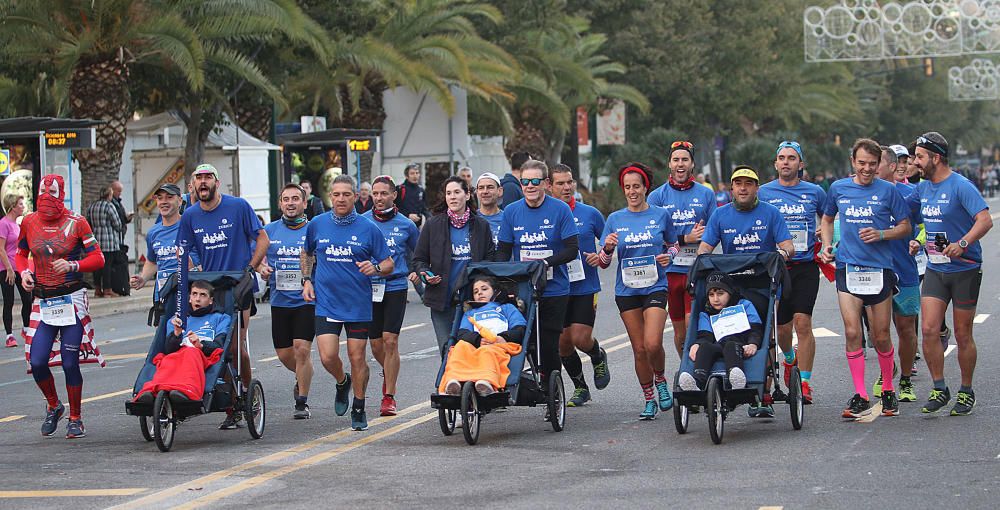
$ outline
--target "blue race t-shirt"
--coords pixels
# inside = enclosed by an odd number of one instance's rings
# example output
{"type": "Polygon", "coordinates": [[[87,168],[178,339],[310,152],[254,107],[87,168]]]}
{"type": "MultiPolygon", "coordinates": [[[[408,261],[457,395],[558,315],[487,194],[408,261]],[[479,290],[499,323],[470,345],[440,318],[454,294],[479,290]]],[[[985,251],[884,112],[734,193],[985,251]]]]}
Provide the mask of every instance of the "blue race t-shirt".
{"type": "Polygon", "coordinates": [[[316,264],[313,287],[316,295],[316,316],[342,322],[370,322],[372,318],[372,279],[360,272],[357,263],[364,261],[377,263],[391,257],[391,252],[381,231],[371,220],[359,216],[349,225],[336,225],[332,211],[314,217],[307,228],[305,249],[316,256],[316,264]]]}
{"type": "Polygon", "coordinates": [[[271,293],[270,302],[273,307],[295,308],[308,304],[302,297],[300,254],[305,241],[308,223],[296,229],[289,228],[281,219],[270,223],[264,227],[269,237],[270,243],[266,256],[268,265],[272,268],[272,273],[268,281],[271,293]]]}
{"type": "MultiPolygon", "coordinates": [[[[538,208],[530,208],[523,199],[509,205],[505,208],[503,221],[498,238],[500,242],[513,244],[513,261],[519,261],[544,259],[562,250],[566,239],[577,236],[575,221],[568,205],[560,200],[546,195],[538,208]]],[[[542,296],[566,296],[569,292],[568,272],[565,264],[549,268],[549,278],[542,296]]]]}
{"type": "Polygon", "coordinates": [[[792,239],[783,217],[777,208],[765,202],[760,202],[750,211],[739,211],[733,202],[720,208],[710,217],[701,241],[716,247],[721,241],[723,254],[749,254],[776,251],[778,243],[792,239]]]}
{"type": "Polygon", "coordinates": [[[187,240],[190,251],[198,255],[203,271],[243,271],[249,264],[253,254],[251,246],[262,227],[259,219],[248,202],[244,199],[223,194],[219,205],[211,211],[205,211],[197,204],[188,208],[182,216],[179,224],[178,239],[187,240]]]}
{"type": "Polygon", "coordinates": [[[912,228],[910,236],[903,239],[894,240],[890,241],[893,258],[893,269],[897,276],[899,287],[914,287],[920,284],[916,260],[909,254],[909,241],[915,238],[918,232],[917,226],[922,222],[919,212],[919,206],[918,201],[908,202],[909,196],[915,192],[916,186],[896,181],[895,186],[900,193],[908,207],[910,214],[908,218],[912,228]]]}
{"type": "Polygon", "coordinates": [[[667,290],[666,271],[655,260],[656,256],[665,252],[668,246],[673,244],[676,239],[667,211],[663,208],[650,205],[645,211],[633,212],[626,208],[612,213],[608,218],[601,236],[601,246],[605,244],[606,238],[612,233],[618,233],[618,244],[616,250],[618,257],[617,276],[615,290],[616,296],[648,295],[657,291],[667,290]]]}
{"type": "Polygon", "coordinates": [[[491,230],[493,238],[494,244],[496,247],[498,244],[498,235],[501,225],[503,221],[503,216],[504,212],[501,208],[497,214],[491,215],[486,215],[480,214],[490,225],[491,230]]]}
{"type": "MultiPolygon", "coordinates": [[[[649,194],[647,201],[650,205],[659,206],[667,210],[676,236],[685,235],[691,232],[697,223],[702,222],[707,223],[709,218],[718,209],[714,194],[711,190],[696,183],[690,188],[682,191],[674,188],[668,182],[655,189],[649,194]]],[[[674,273],[686,273],[697,257],[698,242],[687,245],[681,246],[678,254],[667,268],[667,272],[674,273]]]]}
{"type": "Polygon", "coordinates": [[[194,332],[197,337],[202,341],[214,341],[216,337],[222,334],[228,335],[232,322],[231,317],[227,314],[214,312],[198,317],[192,315],[188,315],[186,327],[183,332],[182,340],[190,332],[194,332]]]}
{"type": "Polygon", "coordinates": [[[980,268],[982,259],[982,247],[978,240],[970,244],[960,259],[951,259],[941,254],[937,248],[938,240],[944,245],[958,242],[975,224],[975,215],[989,207],[972,182],[954,171],[950,176],[937,184],[925,179],[917,184],[917,191],[910,198],[911,202],[919,201],[927,237],[926,245],[928,253],[928,268],[939,272],[950,273],[980,268]],[[961,259],[968,259],[971,263],[961,259]]]}
{"type": "Polygon", "coordinates": [[[388,278],[373,277],[373,283],[386,283],[386,292],[405,290],[409,287],[407,277],[410,271],[407,265],[407,260],[416,248],[419,232],[415,224],[407,216],[397,213],[390,219],[384,222],[376,220],[370,209],[362,215],[376,224],[383,234],[390,249],[394,266],[394,271],[388,278]]]}
{"type": "MultiPolygon", "coordinates": [[[[146,235],[147,247],[146,259],[157,266],[157,271],[154,284],[154,299],[159,299],[159,291],[165,283],[168,277],[179,270],[179,262],[177,256],[177,235],[180,223],[179,221],[169,226],[164,226],[160,223],[153,226],[146,235]]],[[[192,253],[191,258],[194,264],[198,265],[199,260],[196,254],[192,253]]]]}
{"type": "Polygon", "coordinates": [[[519,326],[526,326],[526,320],[513,304],[506,303],[501,305],[495,302],[489,302],[478,307],[469,309],[463,316],[459,328],[476,331],[469,319],[474,319],[480,327],[484,327],[496,334],[502,333],[519,326]]]}
{"type": "Polygon", "coordinates": [[[839,269],[849,264],[876,268],[893,269],[891,245],[888,241],[880,241],[865,243],[860,239],[859,231],[864,228],[873,228],[877,230],[885,230],[893,227],[908,216],[908,210],[899,192],[892,183],[876,178],[867,186],[858,185],[851,176],[836,181],[831,185],[824,211],[825,216],[836,216],[839,212],[840,238],[836,254],[836,264],[839,269]]]}
{"type": "Polygon", "coordinates": [[[448,296],[452,296],[455,291],[455,284],[471,260],[471,245],[469,235],[470,226],[467,222],[462,228],[456,228],[449,224],[451,259],[448,287],[448,296]]]}
{"type": "Polygon", "coordinates": [[[817,228],[817,216],[822,216],[827,194],[820,186],[802,180],[794,186],[785,186],[776,180],[759,187],[758,200],[776,206],[784,218],[787,227],[792,237],[795,253],[791,261],[801,262],[813,260],[817,228]]]}
{"type": "MultiPolygon", "coordinates": [[[[752,303],[748,300],[744,298],[739,300],[737,304],[732,306],[742,306],[745,313],[746,313],[749,324],[764,324],[752,303]]],[[[699,314],[698,327],[698,331],[712,333],[714,336],[714,330],[711,321],[712,316],[707,312],[703,311],[699,314]]],[[[720,341],[720,338],[716,338],[716,342],[720,341]]],[[[725,307],[721,312],[725,312],[725,307]]]]}
{"type": "Polygon", "coordinates": [[[605,221],[600,212],[595,208],[577,201],[572,211],[579,236],[578,241],[580,255],[567,266],[568,275],[570,282],[570,295],[577,296],[592,294],[600,292],[601,288],[598,269],[586,263],[585,253],[596,253],[597,249],[596,242],[604,231],[605,221]]]}

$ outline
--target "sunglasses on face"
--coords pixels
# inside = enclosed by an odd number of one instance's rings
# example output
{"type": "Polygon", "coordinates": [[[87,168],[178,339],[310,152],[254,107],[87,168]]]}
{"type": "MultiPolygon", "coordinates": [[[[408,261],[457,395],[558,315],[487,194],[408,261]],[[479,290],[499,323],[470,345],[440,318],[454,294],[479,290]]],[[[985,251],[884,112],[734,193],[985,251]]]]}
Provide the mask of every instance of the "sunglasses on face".
{"type": "Polygon", "coordinates": [[[545,180],[542,178],[520,178],[520,182],[522,186],[526,186],[530,185],[534,186],[538,186],[545,180]]]}
{"type": "Polygon", "coordinates": [[[681,147],[689,149],[693,148],[693,144],[691,142],[687,141],[676,141],[671,144],[671,149],[675,149],[676,148],[681,147]]]}
{"type": "Polygon", "coordinates": [[[923,136],[919,136],[916,140],[918,146],[923,145],[929,145],[933,146],[939,154],[947,153],[947,151],[937,143],[923,136]]]}

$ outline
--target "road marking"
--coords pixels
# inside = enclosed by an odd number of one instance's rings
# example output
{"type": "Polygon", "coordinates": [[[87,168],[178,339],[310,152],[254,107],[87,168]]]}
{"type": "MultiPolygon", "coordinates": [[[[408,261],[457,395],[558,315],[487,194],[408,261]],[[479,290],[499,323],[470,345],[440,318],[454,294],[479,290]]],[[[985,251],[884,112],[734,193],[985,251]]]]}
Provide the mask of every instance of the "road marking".
{"type": "Polygon", "coordinates": [[[124,488],[120,489],[92,489],[70,490],[37,490],[27,491],[6,490],[0,491],[0,498],[38,498],[61,497],[96,497],[119,496],[129,496],[138,494],[148,490],[147,488],[124,488]]]}
{"type": "Polygon", "coordinates": [[[87,403],[110,398],[127,394],[131,394],[132,390],[131,388],[119,391],[96,396],[88,398],[82,400],[81,403],[87,403]]]}
{"type": "Polygon", "coordinates": [[[958,347],[954,344],[950,344],[946,349],[944,353],[944,357],[946,357],[958,347]]]}
{"type": "Polygon", "coordinates": [[[393,435],[397,434],[417,425],[427,422],[437,417],[438,413],[435,411],[392,427],[388,429],[362,438],[321,453],[316,454],[289,465],[278,468],[242,481],[236,484],[196,499],[185,504],[173,508],[188,509],[198,508],[218,501],[229,496],[254,488],[266,482],[300,470],[319,463],[393,435]]]}
{"type": "Polygon", "coordinates": [[[783,506],[762,506],[757,510],[783,510],[783,506]]]}
{"type": "Polygon", "coordinates": [[[439,354],[439,348],[436,346],[434,346],[404,354],[400,356],[400,360],[414,360],[428,358],[439,354]]]}
{"type": "Polygon", "coordinates": [[[416,329],[426,325],[426,323],[417,323],[419,324],[409,325],[411,326],[402,327],[399,332],[407,331],[412,329],[416,329]]]}
{"type": "Polygon", "coordinates": [[[112,360],[137,359],[142,358],[146,358],[148,353],[134,353],[132,354],[104,355],[105,361],[112,360]]]}
{"type": "Polygon", "coordinates": [[[840,335],[826,328],[820,327],[813,330],[814,337],[818,338],[825,337],[839,337],[840,335]]]}
{"type": "Polygon", "coordinates": [[[4,418],[0,418],[0,423],[3,423],[15,421],[20,419],[26,417],[26,415],[12,415],[4,418]]]}
{"type": "MultiPolygon", "coordinates": [[[[284,450],[229,468],[209,474],[182,484],[177,485],[115,507],[120,509],[145,508],[149,505],[189,491],[200,490],[207,484],[269,463],[276,462],[356,433],[350,429],[344,429],[332,434],[312,440],[284,450]]],[[[394,417],[378,417],[369,422],[370,427],[398,419],[405,415],[428,407],[429,403],[425,402],[402,409],[394,417]]],[[[431,415],[436,416],[436,412],[431,415]]]]}
{"type": "Polygon", "coordinates": [[[266,358],[264,358],[257,361],[259,362],[266,362],[273,361],[279,359],[278,356],[274,356],[266,358]]]}
{"type": "Polygon", "coordinates": [[[974,319],[974,323],[979,324],[983,324],[986,320],[990,315],[991,314],[978,314],[974,319]]]}
{"type": "MultiPolygon", "coordinates": [[[[417,354],[423,354],[428,352],[437,351],[438,347],[432,347],[424,350],[406,354],[402,355],[400,359],[421,359],[421,357],[408,357],[408,355],[417,354]]],[[[419,323],[401,328],[400,331],[401,332],[413,329],[419,328],[426,325],[426,323],[419,323]]],[[[268,362],[278,360],[278,356],[272,356],[258,360],[258,362],[268,362]]],[[[425,357],[430,357],[428,356],[422,356],[425,357]]]]}

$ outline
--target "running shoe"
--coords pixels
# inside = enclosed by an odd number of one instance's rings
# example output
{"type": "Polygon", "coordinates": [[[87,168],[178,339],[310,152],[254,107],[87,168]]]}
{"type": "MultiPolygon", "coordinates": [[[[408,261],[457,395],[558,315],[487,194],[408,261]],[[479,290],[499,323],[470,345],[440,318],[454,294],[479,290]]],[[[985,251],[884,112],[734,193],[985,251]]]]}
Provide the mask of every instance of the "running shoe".
{"type": "Polygon", "coordinates": [[[639,416],[640,420],[654,420],[658,411],[658,407],[655,400],[646,400],[644,409],[639,416]]]}
{"type": "Polygon", "coordinates": [[[68,439],[81,438],[86,436],[85,428],[81,419],[77,419],[75,420],[68,420],[67,427],[66,438],[68,439]]]}
{"type": "Polygon", "coordinates": [[[854,419],[864,416],[870,413],[871,408],[871,404],[869,400],[860,396],[860,394],[855,394],[849,401],[842,414],[842,417],[854,419]]]}
{"type": "Polygon", "coordinates": [[[227,415],[226,419],[219,425],[219,430],[231,430],[239,428],[240,426],[239,422],[243,413],[235,412],[231,409],[226,411],[227,415]]]}
{"type": "Polygon", "coordinates": [[[484,397],[492,394],[496,392],[492,385],[489,381],[485,380],[477,380],[474,386],[475,391],[481,396],[484,397]]]}
{"type": "Polygon", "coordinates": [[[932,389],[929,396],[928,400],[920,411],[923,413],[928,414],[937,412],[946,405],[950,400],[950,390],[946,388],[945,390],[932,389]]]}
{"type": "Polygon", "coordinates": [[[51,409],[47,409],[46,416],[41,428],[41,434],[44,436],[50,436],[54,434],[57,428],[58,423],[65,411],[64,405],[60,402],[57,406],[51,409]]]}
{"type": "Polygon", "coordinates": [[[449,380],[445,387],[445,394],[452,395],[460,395],[462,386],[458,380],[453,379],[449,380]]]}
{"type": "Polygon", "coordinates": [[[6,347],[9,348],[13,348],[18,346],[18,344],[13,334],[8,334],[6,340],[6,347]]]}
{"type": "Polygon", "coordinates": [[[576,388],[573,395],[567,403],[567,407],[581,407],[587,402],[591,400],[591,396],[588,388],[584,387],[576,388]]]}
{"type": "Polygon", "coordinates": [[[746,384],[746,376],[742,369],[735,367],[730,370],[729,377],[730,384],[732,389],[741,389],[745,388],[746,384]]]}
{"type": "Polygon", "coordinates": [[[811,405],[813,402],[813,393],[810,381],[806,380],[802,380],[801,385],[801,392],[803,400],[803,405],[811,405]]]}
{"type": "Polygon", "coordinates": [[[350,373],[345,373],[345,378],[343,382],[336,384],[335,407],[335,412],[337,416],[342,416],[347,413],[349,405],[349,395],[351,387],[351,377],[350,373]]]}
{"type": "MultiPolygon", "coordinates": [[[[918,375],[918,364],[916,360],[915,360],[912,365],[911,372],[911,377],[914,377],[918,375]]],[[[919,358],[920,357],[916,358],[919,359],[919,358]]]]}
{"type": "Polygon", "coordinates": [[[756,418],[773,418],[775,413],[774,414],[774,409],[772,405],[766,404],[758,407],[756,418]]]}
{"type": "Polygon", "coordinates": [[[949,414],[952,416],[966,416],[972,413],[973,408],[975,404],[975,397],[972,391],[967,392],[963,391],[959,391],[956,396],[956,403],[949,414]]]}
{"type": "MultiPolygon", "coordinates": [[[[872,388],[872,395],[882,395],[883,378],[880,374],[878,378],[874,384],[872,388]]],[[[898,372],[898,367],[894,362],[893,369],[893,375],[894,379],[898,372]]]]}
{"type": "Polygon", "coordinates": [[[678,384],[681,390],[686,391],[700,391],[697,382],[691,374],[687,372],[682,372],[678,379],[678,384]]]}
{"type": "Polygon", "coordinates": [[[598,390],[602,390],[610,384],[611,376],[608,362],[607,353],[602,347],[600,350],[600,362],[593,364],[594,376],[594,382],[595,386],[598,390]]]}
{"type": "Polygon", "coordinates": [[[385,395],[382,399],[380,409],[380,416],[393,416],[397,415],[397,409],[396,402],[393,396],[385,395]]]}
{"type": "Polygon", "coordinates": [[[304,403],[296,403],[294,409],[293,418],[298,420],[310,418],[311,414],[308,405],[304,403]]]}
{"type": "Polygon", "coordinates": [[[895,392],[891,390],[886,390],[881,394],[882,416],[899,416],[899,401],[895,392]]]}
{"type": "Polygon", "coordinates": [[[361,409],[351,409],[351,422],[352,430],[357,431],[363,431],[368,429],[368,423],[366,413],[363,408],[361,409]]]}
{"type": "Polygon", "coordinates": [[[917,399],[914,389],[913,383],[909,380],[900,379],[899,384],[899,402],[915,402],[917,399]]]}
{"type": "Polygon", "coordinates": [[[673,401],[669,386],[666,380],[660,382],[655,384],[658,395],[659,407],[661,411],[666,411],[671,409],[673,405],[673,401]]]}

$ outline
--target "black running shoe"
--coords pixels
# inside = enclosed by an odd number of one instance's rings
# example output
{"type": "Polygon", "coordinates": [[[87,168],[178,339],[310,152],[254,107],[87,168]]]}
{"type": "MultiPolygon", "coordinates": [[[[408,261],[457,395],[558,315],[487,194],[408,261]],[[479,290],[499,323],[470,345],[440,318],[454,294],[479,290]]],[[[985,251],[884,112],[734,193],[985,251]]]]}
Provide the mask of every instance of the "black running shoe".
{"type": "Polygon", "coordinates": [[[891,390],[884,390],[881,397],[882,411],[882,416],[899,416],[899,401],[895,392],[891,390]]]}
{"type": "Polygon", "coordinates": [[[346,373],[343,383],[336,383],[335,410],[336,416],[342,416],[347,413],[349,406],[349,396],[351,388],[351,377],[350,373],[346,373]]]}
{"type": "Polygon", "coordinates": [[[855,394],[849,401],[841,416],[847,418],[858,418],[866,415],[870,413],[871,405],[869,400],[862,397],[858,394],[855,394]]]}
{"type": "Polygon", "coordinates": [[[68,439],[81,438],[86,436],[85,429],[81,419],[75,420],[69,420],[67,426],[66,438],[68,439]]]}
{"type": "Polygon", "coordinates": [[[595,387],[599,390],[606,388],[610,382],[611,378],[607,355],[606,351],[602,347],[600,350],[600,362],[593,364],[594,376],[594,381],[595,387]]]}
{"type": "Polygon", "coordinates": [[[302,419],[306,419],[310,418],[311,414],[308,405],[304,403],[296,403],[294,407],[293,418],[298,420],[302,419]]]}
{"type": "Polygon", "coordinates": [[[972,391],[967,392],[963,391],[959,391],[956,396],[956,403],[949,414],[952,416],[966,416],[971,414],[975,403],[975,397],[972,391]]]}
{"type": "Polygon", "coordinates": [[[948,388],[944,390],[932,389],[929,396],[928,400],[923,407],[921,411],[926,414],[935,413],[944,407],[950,400],[950,392],[948,388]]]}
{"type": "Polygon", "coordinates": [[[225,420],[219,425],[219,430],[231,430],[239,428],[239,423],[242,413],[231,410],[227,412],[227,416],[225,420]]]}
{"type": "Polygon", "coordinates": [[[60,401],[57,406],[46,411],[46,417],[41,428],[41,434],[44,436],[50,436],[54,434],[57,428],[58,423],[65,411],[64,405],[60,401]]]}

